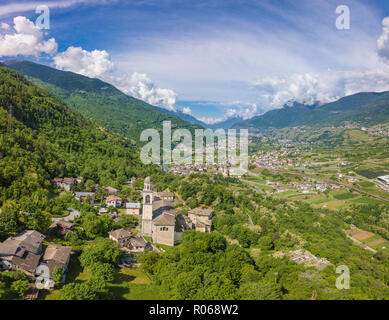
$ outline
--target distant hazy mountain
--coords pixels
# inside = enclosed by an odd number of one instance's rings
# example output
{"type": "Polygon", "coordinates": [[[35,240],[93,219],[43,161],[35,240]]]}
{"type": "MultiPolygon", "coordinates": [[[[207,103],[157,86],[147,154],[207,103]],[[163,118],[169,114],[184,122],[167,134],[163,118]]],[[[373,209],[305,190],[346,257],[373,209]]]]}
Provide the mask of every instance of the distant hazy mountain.
{"type": "Polygon", "coordinates": [[[219,122],[212,124],[206,124],[206,123],[199,120],[192,116],[182,112],[183,111],[171,111],[161,108],[160,109],[160,110],[169,114],[177,116],[183,120],[192,124],[202,126],[200,127],[209,128],[214,130],[221,129],[229,129],[233,127],[236,124],[242,121],[243,121],[243,119],[239,117],[234,117],[221,122],[219,122]]]}
{"type": "Polygon", "coordinates": [[[272,128],[280,129],[285,127],[304,126],[322,127],[331,126],[339,126],[348,122],[368,126],[389,122],[389,92],[381,93],[360,93],[342,98],[337,101],[319,106],[307,106],[299,104],[295,104],[291,107],[285,105],[284,108],[270,111],[263,115],[238,123],[233,127],[240,128],[249,128],[253,130],[262,130],[272,128]]]}
{"type": "Polygon", "coordinates": [[[264,129],[273,128],[280,129],[286,127],[291,126],[298,120],[304,116],[304,115],[309,113],[317,107],[316,105],[308,106],[301,104],[296,103],[291,106],[286,105],[280,109],[272,110],[260,116],[255,117],[245,121],[240,122],[234,125],[235,128],[247,128],[264,129]]]}
{"type": "Polygon", "coordinates": [[[162,112],[160,109],[125,94],[113,86],[98,79],[89,78],[75,73],[62,71],[42,65],[27,61],[15,60],[11,61],[2,61],[6,66],[29,78],[33,83],[64,101],[69,107],[79,112],[87,118],[95,121],[105,127],[129,137],[136,141],[138,140],[142,131],[148,128],[156,128],[160,130],[162,126],[161,122],[166,120],[172,122],[172,128],[185,128],[192,129],[200,127],[183,120],[175,115],[162,112]]]}

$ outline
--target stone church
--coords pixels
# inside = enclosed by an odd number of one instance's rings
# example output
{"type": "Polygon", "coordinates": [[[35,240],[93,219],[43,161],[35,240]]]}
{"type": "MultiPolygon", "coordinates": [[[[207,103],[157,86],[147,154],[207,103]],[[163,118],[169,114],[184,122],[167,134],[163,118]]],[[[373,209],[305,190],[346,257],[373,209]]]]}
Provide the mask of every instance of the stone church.
{"type": "Polygon", "coordinates": [[[152,238],[153,243],[164,244],[164,245],[173,246],[182,239],[183,232],[186,230],[195,230],[205,232],[210,232],[212,221],[212,211],[205,209],[195,209],[190,212],[189,216],[177,215],[174,206],[174,194],[170,192],[156,192],[153,187],[152,180],[149,176],[144,180],[144,188],[142,193],[143,199],[142,222],[142,235],[147,236],[152,238]]]}

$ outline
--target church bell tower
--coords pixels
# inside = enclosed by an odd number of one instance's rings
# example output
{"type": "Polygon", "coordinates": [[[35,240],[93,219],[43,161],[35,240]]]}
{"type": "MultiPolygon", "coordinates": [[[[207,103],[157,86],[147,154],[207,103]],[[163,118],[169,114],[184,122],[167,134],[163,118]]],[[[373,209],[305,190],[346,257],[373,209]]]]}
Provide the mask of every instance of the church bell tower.
{"type": "Polygon", "coordinates": [[[145,236],[152,236],[152,230],[153,208],[153,200],[154,192],[152,183],[152,179],[148,176],[144,181],[144,188],[142,192],[143,199],[142,220],[142,234],[145,236]]]}

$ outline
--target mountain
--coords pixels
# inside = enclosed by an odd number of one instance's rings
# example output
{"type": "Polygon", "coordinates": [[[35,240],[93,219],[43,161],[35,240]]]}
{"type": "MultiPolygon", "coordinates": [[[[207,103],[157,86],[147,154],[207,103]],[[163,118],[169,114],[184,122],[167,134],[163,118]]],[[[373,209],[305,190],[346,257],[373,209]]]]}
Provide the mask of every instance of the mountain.
{"type": "Polygon", "coordinates": [[[161,111],[178,117],[187,122],[191,123],[191,124],[200,126],[204,128],[209,128],[214,130],[221,129],[225,129],[225,130],[229,129],[234,125],[244,120],[240,117],[236,117],[230,118],[224,121],[215,123],[213,124],[208,124],[199,120],[191,115],[184,113],[181,111],[173,111],[160,108],[161,111]]]}
{"type": "Polygon", "coordinates": [[[95,121],[101,125],[113,131],[124,135],[138,141],[142,131],[149,128],[162,129],[162,121],[172,121],[172,129],[177,128],[186,128],[192,130],[201,126],[191,124],[174,115],[163,112],[160,109],[125,94],[113,86],[98,79],[89,78],[75,73],[58,70],[47,66],[34,63],[29,61],[15,60],[1,62],[6,66],[27,77],[36,85],[59,98],[67,104],[72,109],[79,112],[88,119],[95,121]]]}
{"type": "Polygon", "coordinates": [[[226,129],[224,130],[230,129],[236,124],[242,122],[243,120],[242,118],[238,117],[233,117],[221,122],[218,122],[214,124],[209,124],[208,127],[214,130],[221,129],[226,129]]]}
{"type": "MultiPolygon", "coordinates": [[[[137,147],[131,145],[128,140],[110,132],[100,127],[69,108],[60,100],[32,84],[19,74],[9,69],[0,66],[0,206],[6,201],[15,201],[28,207],[34,204],[39,205],[48,200],[49,196],[53,190],[52,181],[53,177],[73,177],[82,176],[86,179],[102,185],[119,185],[135,175],[140,176],[144,170],[149,168],[140,163],[137,147]]],[[[25,208],[27,212],[31,212],[37,208],[29,209],[25,208]]]]}
{"type": "Polygon", "coordinates": [[[281,129],[287,127],[307,126],[318,127],[341,126],[349,122],[365,126],[369,126],[389,122],[389,92],[375,93],[359,93],[344,97],[334,102],[318,106],[309,107],[299,104],[295,104],[291,107],[285,106],[284,108],[270,111],[265,114],[237,124],[234,126],[237,128],[249,128],[252,130],[265,130],[271,128],[281,129]]]}
{"type": "Polygon", "coordinates": [[[174,111],[156,107],[158,109],[162,112],[173,116],[179,117],[180,119],[193,125],[196,125],[205,128],[207,128],[207,124],[199,120],[194,117],[179,110],[178,111],[174,111]]]}
{"type": "Polygon", "coordinates": [[[260,116],[255,117],[251,119],[237,123],[232,127],[241,129],[242,128],[256,129],[257,130],[273,128],[279,129],[291,126],[302,117],[306,114],[309,114],[318,105],[308,106],[301,104],[295,103],[291,106],[286,105],[280,109],[272,110],[260,116]]]}

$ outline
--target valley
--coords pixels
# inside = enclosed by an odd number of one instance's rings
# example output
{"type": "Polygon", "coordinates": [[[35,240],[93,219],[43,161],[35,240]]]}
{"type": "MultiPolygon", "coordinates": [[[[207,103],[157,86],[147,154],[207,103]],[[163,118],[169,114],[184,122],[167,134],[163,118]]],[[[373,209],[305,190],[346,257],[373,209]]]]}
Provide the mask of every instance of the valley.
{"type": "MultiPolygon", "coordinates": [[[[303,300],[384,299],[388,296],[389,253],[386,242],[389,237],[389,194],[384,183],[376,179],[388,171],[388,137],[361,129],[340,127],[336,129],[306,127],[274,129],[252,136],[250,143],[250,173],[241,177],[230,176],[226,167],[197,168],[187,172],[163,170],[155,165],[145,165],[139,159],[139,148],[130,139],[132,132],[103,126],[101,119],[89,119],[86,114],[61,100],[61,96],[45,91],[43,85],[36,86],[37,80],[27,78],[5,67],[0,67],[0,130],[0,166],[1,196],[0,230],[1,250],[8,250],[8,244],[28,233],[27,239],[41,235],[43,258],[52,250],[66,250],[69,255],[68,267],[63,269],[65,277],[58,277],[58,270],[49,277],[53,287],[40,289],[37,299],[57,300],[190,299],[210,300],[239,299],[303,300]],[[336,269],[340,265],[349,266],[353,280],[350,291],[340,291],[335,287],[336,269]],[[158,236],[172,228],[172,216],[174,220],[173,240],[158,236]],[[70,222],[67,218],[70,209],[77,213],[70,222]],[[147,220],[146,211],[151,210],[152,219],[147,220]],[[122,243],[117,234],[121,234],[128,242],[122,243]],[[158,211],[160,205],[166,206],[162,213],[158,211]],[[200,215],[204,220],[194,221],[200,215]],[[151,221],[151,228],[161,227],[147,231],[151,221]]],[[[28,288],[35,288],[34,275],[24,270],[17,259],[9,258],[9,251],[3,251],[2,257],[12,269],[1,271],[0,294],[1,299],[23,299],[28,288]]]]}

